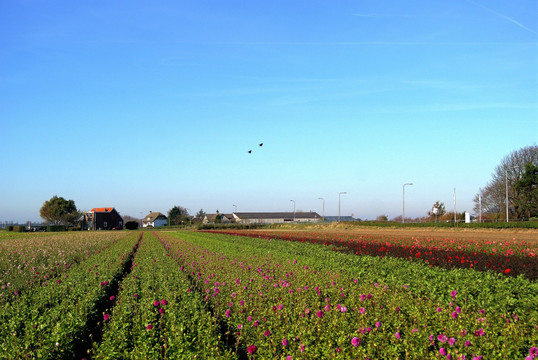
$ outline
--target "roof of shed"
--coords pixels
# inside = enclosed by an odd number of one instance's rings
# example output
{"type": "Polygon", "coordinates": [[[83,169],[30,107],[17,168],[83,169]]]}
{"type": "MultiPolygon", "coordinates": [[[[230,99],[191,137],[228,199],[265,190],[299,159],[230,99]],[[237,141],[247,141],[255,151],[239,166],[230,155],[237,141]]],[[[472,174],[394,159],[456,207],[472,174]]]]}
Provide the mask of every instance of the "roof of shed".
{"type": "Polygon", "coordinates": [[[234,214],[241,219],[293,219],[295,216],[295,219],[307,219],[312,218],[310,219],[320,218],[321,216],[315,212],[255,212],[234,212],[234,214]]]}

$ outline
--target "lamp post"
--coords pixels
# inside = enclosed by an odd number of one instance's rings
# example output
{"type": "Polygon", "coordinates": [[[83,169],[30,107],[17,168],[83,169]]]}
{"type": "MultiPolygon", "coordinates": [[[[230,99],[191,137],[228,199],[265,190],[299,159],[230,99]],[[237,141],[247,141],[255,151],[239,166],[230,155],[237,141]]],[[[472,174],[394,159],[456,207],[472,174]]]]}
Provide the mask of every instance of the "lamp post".
{"type": "MultiPolygon", "coordinates": [[[[505,169],[505,173],[506,191],[506,221],[509,222],[509,206],[508,187],[508,169],[505,169]]],[[[516,169],[514,168],[519,168],[519,166],[514,166],[510,168],[516,169]]]]}
{"type": "Polygon", "coordinates": [[[402,201],[402,223],[405,223],[405,186],[408,185],[413,185],[413,183],[406,183],[404,184],[403,184],[402,201]]]}
{"type": "Polygon", "coordinates": [[[294,214],[294,223],[296,220],[295,211],[296,207],[296,203],[295,200],[291,200],[289,201],[294,203],[294,212],[293,210],[294,214]]]}
{"type": "Polygon", "coordinates": [[[319,199],[318,197],[318,199],[323,201],[322,214],[322,218],[324,222],[324,215],[325,203],[325,199],[320,197],[319,199]]]}
{"type": "Polygon", "coordinates": [[[347,192],[340,192],[339,195],[338,210],[338,220],[340,223],[340,195],[345,194],[347,194],[347,192]]]}

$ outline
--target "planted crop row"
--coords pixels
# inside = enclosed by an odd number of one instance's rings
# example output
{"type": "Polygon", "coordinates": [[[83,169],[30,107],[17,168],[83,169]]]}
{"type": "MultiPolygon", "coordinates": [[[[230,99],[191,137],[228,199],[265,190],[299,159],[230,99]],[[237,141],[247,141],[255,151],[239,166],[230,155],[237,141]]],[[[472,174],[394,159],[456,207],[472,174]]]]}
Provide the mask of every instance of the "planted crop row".
{"type": "Polygon", "coordinates": [[[72,266],[84,260],[118,241],[118,240],[126,234],[109,232],[105,233],[95,233],[80,232],[76,233],[48,234],[21,234],[21,236],[14,236],[6,237],[0,241],[0,304],[11,301],[22,293],[31,289],[35,286],[41,286],[46,283],[50,283],[57,280],[72,266]]]}
{"type": "MultiPolygon", "coordinates": [[[[206,303],[235,336],[238,346],[246,353],[264,358],[440,358],[524,358],[538,342],[536,309],[526,312],[532,304],[516,297],[517,307],[509,300],[503,302],[503,306],[493,306],[494,301],[468,291],[464,277],[473,271],[433,269],[427,266],[398,259],[385,259],[336,253],[321,245],[198,233],[179,233],[179,238],[166,237],[170,251],[189,275],[196,291],[204,295],[206,303]],[[419,278],[421,283],[409,282],[413,275],[419,278]],[[386,269],[384,274],[372,273],[381,268],[386,269]],[[436,286],[431,292],[429,286],[436,286]]],[[[475,271],[476,279],[482,279],[500,289],[509,284],[503,282],[506,278],[475,271]]],[[[517,279],[531,296],[529,301],[536,301],[536,284],[524,279],[517,279]]]]}
{"type": "Polygon", "coordinates": [[[164,245],[151,233],[146,232],[134,259],[131,272],[122,282],[117,297],[109,299],[113,307],[102,315],[103,341],[93,348],[93,359],[157,359],[234,358],[233,354],[225,349],[220,341],[221,332],[218,322],[205,307],[200,294],[191,291],[192,286],[186,274],[181,270],[176,261],[169,257],[164,245]]]}
{"type": "Polygon", "coordinates": [[[121,239],[91,256],[84,261],[70,267],[64,274],[53,281],[45,282],[29,291],[21,294],[15,301],[3,303],[0,309],[0,320],[2,324],[0,331],[0,356],[10,359],[26,358],[53,359],[70,359],[77,355],[83,355],[90,342],[90,338],[101,309],[105,304],[108,295],[114,291],[126,270],[130,265],[130,261],[139,240],[140,234],[133,233],[121,239]]]}

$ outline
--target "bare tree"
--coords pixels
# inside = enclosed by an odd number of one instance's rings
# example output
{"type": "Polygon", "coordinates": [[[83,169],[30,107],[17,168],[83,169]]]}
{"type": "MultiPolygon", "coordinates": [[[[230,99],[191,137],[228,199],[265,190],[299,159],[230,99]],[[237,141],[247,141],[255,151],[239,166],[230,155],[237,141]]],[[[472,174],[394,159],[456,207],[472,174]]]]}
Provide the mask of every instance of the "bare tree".
{"type": "Polygon", "coordinates": [[[516,219],[524,216],[525,210],[518,206],[521,202],[519,201],[520,193],[516,188],[515,184],[524,172],[527,164],[538,166],[538,146],[534,145],[519,149],[504,157],[501,162],[495,169],[492,175],[490,182],[482,189],[481,193],[475,195],[473,209],[476,215],[480,212],[479,194],[481,198],[482,213],[491,218],[499,219],[506,218],[506,193],[508,187],[508,206],[509,216],[516,219]]]}

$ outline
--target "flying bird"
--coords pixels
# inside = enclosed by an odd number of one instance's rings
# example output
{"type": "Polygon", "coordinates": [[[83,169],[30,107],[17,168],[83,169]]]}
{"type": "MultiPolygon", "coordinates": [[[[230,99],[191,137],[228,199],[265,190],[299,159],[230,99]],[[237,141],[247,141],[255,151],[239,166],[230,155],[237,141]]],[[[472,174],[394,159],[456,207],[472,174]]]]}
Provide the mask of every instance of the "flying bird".
{"type": "Polygon", "coordinates": [[[259,145],[260,147],[263,146],[263,143],[260,143],[259,145]]]}
{"type": "Polygon", "coordinates": [[[252,150],[249,150],[248,153],[251,154],[252,152],[252,150]]]}

